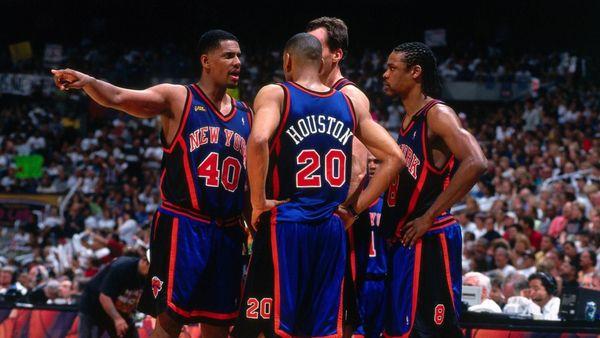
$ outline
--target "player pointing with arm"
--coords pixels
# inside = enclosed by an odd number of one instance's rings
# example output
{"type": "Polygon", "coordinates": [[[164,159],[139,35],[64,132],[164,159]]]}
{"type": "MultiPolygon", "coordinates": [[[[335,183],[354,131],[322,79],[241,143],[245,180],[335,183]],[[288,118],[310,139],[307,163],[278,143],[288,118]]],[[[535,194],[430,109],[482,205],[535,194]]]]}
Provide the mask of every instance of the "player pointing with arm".
{"type": "Polygon", "coordinates": [[[163,84],[143,90],[134,90],[121,88],[74,70],[53,70],[56,84],[61,90],[82,89],[94,100],[104,106],[120,110],[136,117],[145,118],[160,116],[162,129],[161,138],[164,152],[160,177],[161,205],[155,214],[151,225],[150,268],[140,305],[142,311],[158,318],[153,337],[178,337],[183,324],[201,322],[203,337],[227,337],[229,326],[237,316],[241,284],[243,231],[240,227],[246,181],[246,140],[249,135],[252,118],[250,108],[226,94],[227,88],[237,86],[241,67],[239,42],[236,37],[226,31],[212,30],[202,35],[198,47],[202,70],[201,79],[196,83],[187,86],[163,84]]]}

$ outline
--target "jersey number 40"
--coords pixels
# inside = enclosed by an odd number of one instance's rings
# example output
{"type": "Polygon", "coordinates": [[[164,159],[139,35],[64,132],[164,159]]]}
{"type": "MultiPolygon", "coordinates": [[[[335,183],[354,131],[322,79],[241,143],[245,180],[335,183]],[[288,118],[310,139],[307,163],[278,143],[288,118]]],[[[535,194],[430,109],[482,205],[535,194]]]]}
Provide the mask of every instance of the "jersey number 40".
{"type": "Polygon", "coordinates": [[[228,191],[232,192],[236,190],[238,186],[241,170],[241,164],[239,160],[230,156],[227,157],[219,164],[219,153],[211,152],[200,164],[197,169],[197,177],[206,178],[205,185],[211,187],[219,187],[219,183],[228,191]]]}
{"type": "Polygon", "coordinates": [[[297,157],[297,165],[304,165],[296,174],[296,187],[301,188],[315,188],[322,187],[322,175],[331,187],[342,187],[346,181],[346,155],[341,149],[332,149],[328,151],[324,158],[323,164],[320,156],[315,149],[304,149],[297,157]],[[318,171],[324,167],[324,175],[318,171]]]}

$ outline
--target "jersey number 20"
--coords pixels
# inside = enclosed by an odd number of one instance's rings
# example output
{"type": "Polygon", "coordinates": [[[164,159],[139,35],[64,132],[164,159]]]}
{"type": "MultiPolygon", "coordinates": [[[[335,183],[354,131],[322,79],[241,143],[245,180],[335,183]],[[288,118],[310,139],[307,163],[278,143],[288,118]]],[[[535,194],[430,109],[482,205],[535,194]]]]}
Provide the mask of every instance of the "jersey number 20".
{"type": "Polygon", "coordinates": [[[296,174],[296,187],[301,188],[315,188],[322,187],[322,174],[318,173],[320,168],[324,166],[325,175],[325,179],[331,187],[341,187],[346,181],[346,155],[341,149],[331,149],[325,156],[323,163],[321,163],[321,156],[313,149],[304,149],[297,157],[297,165],[305,165],[296,174]]]}

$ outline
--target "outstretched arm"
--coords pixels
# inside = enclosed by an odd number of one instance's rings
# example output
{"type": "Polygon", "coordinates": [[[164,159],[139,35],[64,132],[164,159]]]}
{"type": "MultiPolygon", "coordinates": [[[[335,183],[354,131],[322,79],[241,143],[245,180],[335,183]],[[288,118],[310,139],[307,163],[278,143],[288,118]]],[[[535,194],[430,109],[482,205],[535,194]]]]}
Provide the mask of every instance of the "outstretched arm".
{"type": "MultiPolygon", "coordinates": [[[[172,118],[171,111],[179,111],[182,109],[173,109],[172,105],[175,103],[173,99],[179,94],[183,93],[185,89],[181,86],[168,84],[162,84],[143,90],[135,90],[118,87],[107,82],[95,78],[84,73],[69,69],[51,70],[54,77],[54,82],[60,90],[81,89],[95,101],[103,106],[120,110],[139,118],[148,118],[160,115],[165,115],[172,118]]],[[[178,96],[185,98],[185,95],[178,96]]],[[[179,103],[180,107],[184,104],[179,103]]]]}
{"type": "MultiPolygon", "coordinates": [[[[355,110],[358,126],[356,132],[356,136],[377,159],[381,161],[378,169],[366,188],[362,191],[353,207],[354,211],[358,214],[367,209],[369,205],[379,197],[388,187],[392,180],[398,173],[405,164],[404,157],[398,145],[384,128],[374,121],[371,116],[367,106],[364,102],[352,100],[355,110]]],[[[340,214],[344,219],[347,227],[353,221],[349,219],[342,206],[340,214]]]]}
{"type": "Polygon", "coordinates": [[[281,107],[282,107],[284,95],[283,89],[277,85],[267,85],[260,90],[255,99],[254,104],[255,115],[247,147],[247,169],[250,188],[252,208],[252,217],[251,224],[256,230],[256,224],[260,215],[264,212],[283,202],[266,199],[265,187],[269,164],[269,141],[274,134],[280,122],[281,107]]]}
{"type": "Polygon", "coordinates": [[[403,231],[402,242],[406,245],[413,245],[431,226],[435,217],[451,207],[468,193],[479,178],[487,170],[487,161],[477,141],[469,132],[462,128],[461,124],[456,114],[450,107],[443,105],[437,105],[428,112],[427,117],[428,128],[435,134],[441,137],[448,148],[460,162],[458,169],[447,188],[442,192],[424,215],[406,224],[403,231]]]}

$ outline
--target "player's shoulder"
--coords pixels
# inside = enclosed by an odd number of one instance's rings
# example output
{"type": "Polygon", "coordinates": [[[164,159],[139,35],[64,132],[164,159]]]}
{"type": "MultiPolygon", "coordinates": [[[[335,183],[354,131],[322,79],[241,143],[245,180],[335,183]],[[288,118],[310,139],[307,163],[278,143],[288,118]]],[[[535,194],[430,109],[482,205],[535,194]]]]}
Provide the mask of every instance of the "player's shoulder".
{"type": "Polygon", "coordinates": [[[340,89],[341,92],[352,99],[357,99],[369,101],[365,93],[353,83],[347,85],[340,89]]]}
{"type": "Polygon", "coordinates": [[[269,84],[262,87],[257,94],[257,98],[263,98],[274,99],[283,97],[285,92],[285,86],[281,83],[272,83],[274,84],[269,84]]]}
{"type": "Polygon", "coordinates": [[[427,123],[431,129],[441,129],[448,128],[455,125],[460,127],[461,126],[459,118],[454,109],[447,104],[441,101],[440,101],[435,104],[427,111],[426,115],[427,123]]]}

